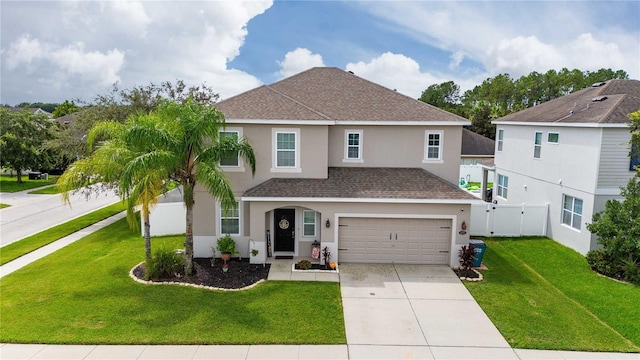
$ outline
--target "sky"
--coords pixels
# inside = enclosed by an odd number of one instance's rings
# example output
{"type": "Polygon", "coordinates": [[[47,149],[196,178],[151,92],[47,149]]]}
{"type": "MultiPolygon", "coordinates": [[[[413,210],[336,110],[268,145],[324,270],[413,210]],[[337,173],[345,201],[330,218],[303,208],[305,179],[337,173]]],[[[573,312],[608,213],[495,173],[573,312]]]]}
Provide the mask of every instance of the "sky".
{"type": "Polygon", "coordinates": [[[0,104],[15,105],[22,102],[60,103],[66,100],[92,101],[97,95],[108,93],[115,82],[122,89],[180,79],[190,85],[207,84],[224,99],[265,84],[269,84],[315,66],[329,66],[351,71],[359,76],[415,98],[431,85],[454,80],[464,92],[488,78],[505,73],[516,79],[533,71],[543,72],[565,68],[593,71],[603,68],[626,71],[632,79],[640,79],[640,1],[233,1],[0,1],[0,104]]]}

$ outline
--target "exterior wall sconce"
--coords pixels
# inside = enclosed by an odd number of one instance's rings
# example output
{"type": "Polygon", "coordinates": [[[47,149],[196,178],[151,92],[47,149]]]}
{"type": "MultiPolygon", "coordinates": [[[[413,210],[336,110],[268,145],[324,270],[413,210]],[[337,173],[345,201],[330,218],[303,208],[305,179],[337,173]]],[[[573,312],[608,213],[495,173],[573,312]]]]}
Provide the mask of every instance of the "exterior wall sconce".
{"type": "Polygon", "coordinates": [[[461,229],[464,230],[468,229],[467,228],[466,222],[464,220],[461,225],[461,229]]]}
{"type": "Polygon", "coordinates": [[[326,228],[329,228],[330,226],[330,221],[331,220],[327,219],[325,224],[326,228]]]}

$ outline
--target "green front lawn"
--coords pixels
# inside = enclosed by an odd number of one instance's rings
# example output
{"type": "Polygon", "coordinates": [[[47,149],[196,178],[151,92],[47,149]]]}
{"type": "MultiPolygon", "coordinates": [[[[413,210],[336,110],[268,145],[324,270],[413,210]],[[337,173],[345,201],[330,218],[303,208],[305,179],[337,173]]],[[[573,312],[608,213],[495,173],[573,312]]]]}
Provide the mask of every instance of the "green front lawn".
{"type": "Polygon", "coordinates": [[[23,183],[19,184],[17,181],[17,177],[13,176],[4,175],[0,175],[0,192],[17,192],[34,188],[36,188],[48,185],[52,185],[56,183],[58,176],[50,176],[48,180],[29,180],[28,175],[23,175],[22,177],[23,183]]]}
{"type": "Polygon", "coordinates": [[[640,350],[640,287],[621,283],[599,276],[590,270],[584,256],[552,240],[544,238],[525,238],[521,239],[486,239],[487,249],[482,261],[489,269],[483,272],[484,281],[476,283],[465,282],[466,286],[512,347],[530,349],[553,349],[595,351],[636,352],[640,350]]]}
{"type": "Polygon", "coordinates": [[[121,202],[119,202],[94,211],[90,213],[61,224],[0,248],[0,266],[28,253],[91,225],[125,210],[126,206],[121,202]]]}
{"type": "MultiPolygon", "coordinates": [[[[131,232],[125,220],[123,219],[16,272],[0,279],[0,329],[0,343],[134,344],[346,344],[339,283],[310,282],[269,281],[249,290],[230,292],[167,285],[157,286],[135,283],[128,275],[131,268],[144,259],[144,242],[138,231],[131,232]]],[[[184,240],[184,236],[153,238],[152,247],[158,247],[162,244],[179,248],[184,240]]]]}

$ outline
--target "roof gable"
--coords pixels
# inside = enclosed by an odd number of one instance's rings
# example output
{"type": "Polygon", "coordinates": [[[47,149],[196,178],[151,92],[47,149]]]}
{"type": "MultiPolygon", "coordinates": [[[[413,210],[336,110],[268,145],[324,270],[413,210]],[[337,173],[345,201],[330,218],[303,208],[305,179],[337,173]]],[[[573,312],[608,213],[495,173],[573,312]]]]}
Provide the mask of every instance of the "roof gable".
{"type": "Polygon", "coordinates": [[[588,123],[607,124],[621,124],[628,123],[627,114],[640,109],[640,80],[611,80],[602,85],[589,87],[567,95],[497,119],[495,123],[521,122],[540,123],[569,123],[584,124],[588,123]]]}
{"type": "Polygon", "coordinates": [[[310,69],[270,85],[265,85],[228,99],[222,101],[216,105],[228,119],[270,119],[293,120],[376,121],[440,121],[464,123],[468,120],[359,77],[351,73],[335,68],[322,67],[310,69]]]}

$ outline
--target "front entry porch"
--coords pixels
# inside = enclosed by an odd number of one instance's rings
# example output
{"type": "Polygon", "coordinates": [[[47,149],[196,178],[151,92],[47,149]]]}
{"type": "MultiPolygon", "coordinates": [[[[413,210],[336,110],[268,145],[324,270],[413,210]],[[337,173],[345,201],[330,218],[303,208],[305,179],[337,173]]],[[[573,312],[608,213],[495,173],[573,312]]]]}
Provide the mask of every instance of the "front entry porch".
{"type": "Polygon", "coordinates": [[[339,267],[337,271],[325,271],[303,270],[293,270],[293,265],[302,260],[308,260],[317,264],[317,260],[310,257],[293,257],[293,259],[275,259],[275,257],[267,259],[267,262],[271,264],[267,280],[278,280],[301,281],[316,281],[339,282],[339,267]]]}

